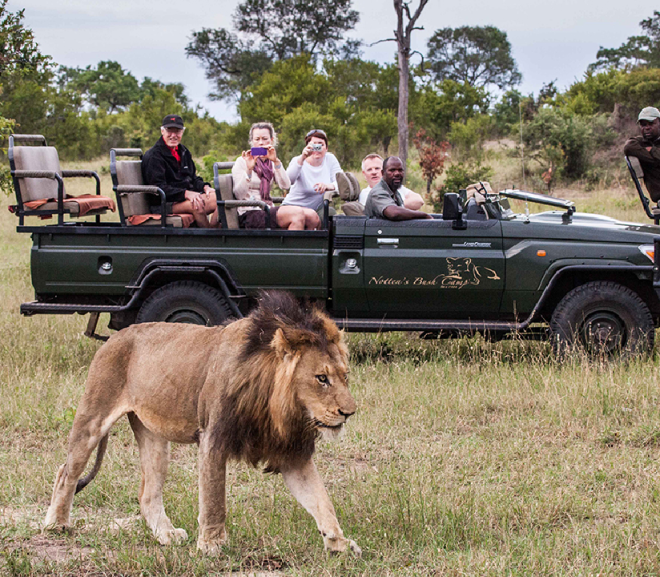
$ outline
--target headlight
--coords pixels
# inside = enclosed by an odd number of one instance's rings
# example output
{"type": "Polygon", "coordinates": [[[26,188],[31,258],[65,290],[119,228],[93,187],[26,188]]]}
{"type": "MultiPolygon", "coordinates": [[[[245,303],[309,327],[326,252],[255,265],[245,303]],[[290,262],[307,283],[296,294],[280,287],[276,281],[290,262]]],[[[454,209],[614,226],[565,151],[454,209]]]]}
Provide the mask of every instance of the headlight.
{"type": "Polygon", "coordinates": [[[641,253],[648,257],[651,261],[652,262],[654,262],[654,245],[650,244],[652,245],[642,245],[638,247],[641,253]]]}

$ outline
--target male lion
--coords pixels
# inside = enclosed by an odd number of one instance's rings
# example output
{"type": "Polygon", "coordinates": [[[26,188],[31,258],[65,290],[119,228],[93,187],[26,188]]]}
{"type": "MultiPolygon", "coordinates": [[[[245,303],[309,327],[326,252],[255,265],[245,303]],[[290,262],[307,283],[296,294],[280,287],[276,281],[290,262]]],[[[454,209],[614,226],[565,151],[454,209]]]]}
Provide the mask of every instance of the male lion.
{"type": "Polygon", "coordinates": [[[188,536],[183,529],[175,528],[163,509],[162,492],[168,465],[170,442],[199,444],[199,531],[197,549],[215,555],[227,540],[225,525],[225,487],[226,461],[231,458],[244,460],[255,466],[261,461],[269,472],[280,472],[293,495],[315,519],[327,551],[338,552],[349,548],[358,555],[362,552],[355,542],[345,538],[312,457],[318,434],[335,438],[349,417],[356,411],[356,404],[347,387],[347,348],[336,325],[320,311],[299,303],[287,293],[263,293],[259,307],[247,317],[222,327],[205,327],[184,324],[152,323],[133,325],[112,336],[98,351],[90,367],[85,391],[78,408],[70,435],[67,462],[59,468],[44,528],[67,528],[74,494],[91,482],[100,467],[111,426],[122,416],[127,414],[139,447],[142,476],[139,494],[141,512],[160,544],[184,541],[188,536]],[[93,450],[99,445],[95,466],[88,476],[78,481],[93,450]]]}

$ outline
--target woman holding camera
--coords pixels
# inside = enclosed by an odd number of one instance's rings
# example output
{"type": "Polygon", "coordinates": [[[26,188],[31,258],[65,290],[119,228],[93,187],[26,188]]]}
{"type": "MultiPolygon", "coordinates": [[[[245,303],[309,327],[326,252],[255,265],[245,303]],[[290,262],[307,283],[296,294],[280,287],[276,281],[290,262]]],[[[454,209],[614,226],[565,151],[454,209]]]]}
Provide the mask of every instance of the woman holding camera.
{"type": "Polygon", "coordinates": [[[300,155],[292,159],[287,170],[292,186],[283,204],[301,206],[314,211],[321,217],[323,209],[323,194],[328,191],[337,191],[336,174],[342,170],[336,157],[327,151],[328,142],[326,133],[319,129],[313,129],[308,132],[305,138],[305,147],[300,155]]]}
{"type": "MultiPolygon", "coordinates": [[[[235,161],[232,171],[235,198],[239,200],[260,200],[266,202],[270,208],[271,228],[279,228],[293,230],[304,230],[308,220],[317,215],[310,210],[310,215],[300,206],[275,207],[270,195],[270,191],[273,181],[284,191],[290,188],[291,182],[276,152],[277,137],[272,123],[261,122],[253,124],[250,129],[249,138],[250,150],[244,151],[235,161]]],[[[266,212],[258,207],[240,207],[237,209],[239,216],[239,227],[249,229],[266,229],[266,212]]]]}

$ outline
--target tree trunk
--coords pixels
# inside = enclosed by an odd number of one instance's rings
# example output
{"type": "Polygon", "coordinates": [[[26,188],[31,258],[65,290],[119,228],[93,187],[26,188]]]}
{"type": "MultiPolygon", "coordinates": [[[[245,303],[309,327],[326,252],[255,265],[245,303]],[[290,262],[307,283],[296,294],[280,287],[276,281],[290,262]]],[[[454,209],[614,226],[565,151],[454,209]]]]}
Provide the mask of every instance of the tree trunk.
{"type": "Polygon", "coordinates": [[[398,119],[398,138],[399,154],[405,169],[408,153],[409,126],[408,121],[409,83],[409,67],[411,36],[413,30],[421,30],[423,27],[415,27],[415,23],[419,17],[428,0],[421,0],[414,14],[410,14],[410,0],[394,0],[394,6],[397,17],[397,29],[395,33],[398,51],[399,84],[398,119]],[[407,16],[408,22],[404,25],[404,20],[407,16]]]}
{"type": "Polygon", "coordinates": [[[408,114],[409,92],[409,57],[403,54],[400,50],[398,55],[399,73],[399,88],[398,111],[398,139],[399,155],[405,168],[408,152],[409,131],[408,114]]]}

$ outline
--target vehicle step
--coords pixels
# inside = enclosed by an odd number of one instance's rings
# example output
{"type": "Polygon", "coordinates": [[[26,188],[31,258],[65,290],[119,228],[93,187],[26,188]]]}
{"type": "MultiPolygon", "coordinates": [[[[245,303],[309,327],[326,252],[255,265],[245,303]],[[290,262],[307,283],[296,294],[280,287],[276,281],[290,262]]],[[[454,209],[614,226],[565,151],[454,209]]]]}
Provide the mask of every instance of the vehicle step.
{"type": "Polygon", "coordinates": [[[524,323],[495,321],[457,320],[434,320],[412,319],[374,319],[370,318],[350,319],[335,317],[334,320],[340,329],[351,331],[366,331],[370,332],[385,331],[417,331],[440,330],[495,331],[513,331],[522,329],[524,323]]]}

